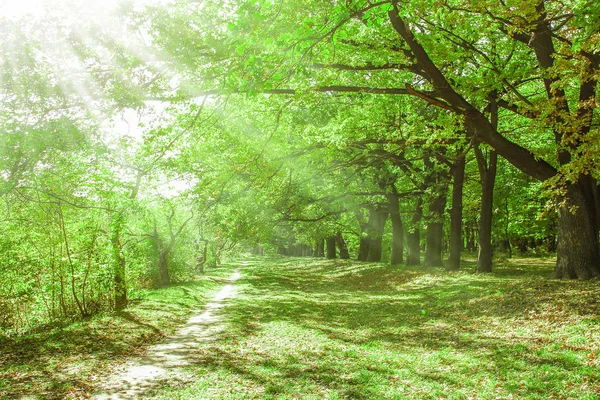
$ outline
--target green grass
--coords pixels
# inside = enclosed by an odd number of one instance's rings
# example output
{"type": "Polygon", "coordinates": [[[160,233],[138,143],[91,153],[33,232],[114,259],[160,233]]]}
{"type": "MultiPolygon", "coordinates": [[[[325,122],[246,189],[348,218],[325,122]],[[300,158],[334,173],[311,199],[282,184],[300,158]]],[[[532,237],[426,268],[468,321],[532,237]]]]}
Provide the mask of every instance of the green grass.
{"type": "Polygon", "coordinates": [[[232,300],[226,311],[229,326],[223,339],[200,347],[200,362],[187,368],[185,380],[160,389],[158,399],[346,399],[598,399],[600,392],[600,288],[597,282],[560,281],[546,279],[552,268],[552,260],[513,259],[497,266],[495,274],[448,273],[440,269],[396,267],[347,261],[321,261],[306,259],[257,259],[244,269],[238,297],[232,300]]]}
{"type": "Polygon", "coordinates": [[[222,285],[237,264],[207,269],[206,274],[191,283],[175,285],[163,289],[138,292],[125,312],[100,314],[88,320],[62,326],[52,327],[20,337],[0,339],[0,398],[18,398],[22,396],[45,399],[72,399],[85,398],[94,392],[99,382],[106,379],[113,369],[126,361],[128,357],[142,353],[147,346],[161,340],[165,336],[173,333],[176,327],[184,322],[194,309],[200,309],[222,285]]]}

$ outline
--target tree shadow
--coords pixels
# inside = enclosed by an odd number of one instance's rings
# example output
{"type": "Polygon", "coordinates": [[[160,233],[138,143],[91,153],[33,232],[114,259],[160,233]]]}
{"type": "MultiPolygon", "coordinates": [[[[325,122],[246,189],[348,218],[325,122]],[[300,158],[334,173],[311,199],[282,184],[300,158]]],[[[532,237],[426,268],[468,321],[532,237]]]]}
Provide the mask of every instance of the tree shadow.
{"type": "MultiPolygon", "coordinates": [[[[375,382],[381,381],[389,387],[397,386],[405,375],[404,382],[417,382],[443,388],[465,388],[465,376],[471,373],[482,381],[493,382],[504,390],[517,395],[536,395],[561,390],[564,382],[580,379],[600,382],[600,372],[592,373],[585,363],[592,344],[569,352],[565,337],[555,335],[561,320],[548,325],[554,317],[578,315],[599,325],[600,305],[580,307],[581,299],[573,296],[584,293],[591,297],[600,296],[600,289],[588,283],[546,280],[539,271],[548,271],[548,264],[529,274],[507,267],[498,275],[446,273],[439,269],[391,268],[380,265],[368,265],[363,270],[350,263],[325,262],[296,264],[287,262],[276,266],[251,269],[243,280],[243,295],[234,300],[228,312],[230,326],[224,342],[209,346],[198,360],[198,366],[216,371],[227,371],[241,376],[275,393],[294,393],[292,388],[307,382],[336,389],[344,396],[355,398],[383,398],[375,382]],[[302,340],[290,332],[311,332],[316,347],[325,342],[331,348],[323,352],[304,350],[302,340]],[[540,370],[555,378],[546,389],[540,389],[538,380],[533,378],[540,370]],[[273,342],[295,341],[296,346],[284,349],[269,346],[269,339],[273,342]],[[257,355],[241,351],[244,345],[257,348],[257,355]],[[421,354],[431,355],[432,359],[419,358],[421,354]],[[529,380],[517,379],[521,373],[529,380]],[[338,355],[348,349],[350,355],[338,355]],[[570,307],[561,311],[565,303],[570,307]]],[[[435,398],[446,394],[441,392],[422,396],[435,398]]]]}

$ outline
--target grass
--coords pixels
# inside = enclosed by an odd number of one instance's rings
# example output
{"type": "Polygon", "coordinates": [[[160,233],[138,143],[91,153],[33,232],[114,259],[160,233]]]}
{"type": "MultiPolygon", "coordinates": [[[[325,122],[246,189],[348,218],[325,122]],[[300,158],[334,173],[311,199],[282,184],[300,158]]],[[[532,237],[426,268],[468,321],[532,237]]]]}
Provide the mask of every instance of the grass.
{"type": "Polygon", "coordinates": [[[497,266],[494,274],[448,273],[440,269],[397,267],[352,262],[303,259],[257,259],[244,269],[238,297],[232,300],[227,308],[228,328],[224,339],[199,347],[200,361],[187,368],[185,380],[160,388],[157,399],[347,399],[597,399],[600,395],[600,288],[597,282],[546,280],[552,269],[552,260],[511,259],[497,266]]]}
{"type": "Polygon", "coordinates": [[[0,398],[12,398],[73,399],[86,398],[94,392],[99,381],[105,380],[114,368],[126,361],[128,357],[142,353],[146,347],[173,333],[176,327],[185,321],[193,310],[201,308],[230,274],[235,265],[227,265],[217,268],[208,268],[206,275],[191,283],[171,286],[163,289],[139,292],[125,312],[100,314],[90,319],[63,326],[50,327],[21,337],[0,339],[0,398]]]}

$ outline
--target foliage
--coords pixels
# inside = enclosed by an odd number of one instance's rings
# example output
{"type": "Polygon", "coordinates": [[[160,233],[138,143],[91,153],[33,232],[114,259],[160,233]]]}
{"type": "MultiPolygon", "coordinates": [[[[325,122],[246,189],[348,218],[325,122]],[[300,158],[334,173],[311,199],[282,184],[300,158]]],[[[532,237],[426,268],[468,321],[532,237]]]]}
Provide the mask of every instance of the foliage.
{"type": "Polygon", "coordinates": [[[62,324],[45,325],[19,337],[0,337],[0,348],[3,356],[0,362],[0,396],[7,398],[18,396],[38,396],[50,399],[75,399],[92,394],[100,381],[108,376],[133,354],[139,354],[148,346],[173,333],[179,325],[187,319],[192,311],[201,307],[213,296],[221,281],[231,273],[233,264],[213,269],[206,275],[196,281],[157,290],[134,290],[129,310],[114,314],[101,313],[88,320],[66,325],[62,324]]]}

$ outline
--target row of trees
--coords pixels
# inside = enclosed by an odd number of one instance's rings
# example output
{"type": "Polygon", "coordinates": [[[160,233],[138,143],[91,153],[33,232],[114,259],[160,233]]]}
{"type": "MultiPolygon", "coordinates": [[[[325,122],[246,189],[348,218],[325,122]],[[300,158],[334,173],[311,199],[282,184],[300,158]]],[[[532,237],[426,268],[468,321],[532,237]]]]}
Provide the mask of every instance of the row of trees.
{"type": "MultiPolygon", "coordinates": [[[[543,183],[553,195],[553,210],[557,212],[557,250],[556,277],[588,279],[600,275],[598,247],[598,172],[597,81],[599,76],[598,21],[592,21],[589,16],[598,14],[598,5],[590,1],[547,2],[540,0],[512,3],[480,1],[467,5],[445,1],[429,0],[400,3],[394,0],[386,1],[276,2],[258,1],[234,3],[207,3],[199,6],[183,4],[169,15],[149,19],[155,34],[174,58],[172,69],[183,75],[195,77],[190,82],[197,89],[288,95],[318,104],[325,102],[335,93],[368,93],[386,96],[409,96],[410,100],[390,100],[382,107],[372,106],[378,101],[366,101],[355,108],[366,128],[379,126],[377,137],[382,143],[393,144],[405,140],[413,146],[441,144],[445,141],[463,142],[463,148],[454,148],[454,161],[462,163],[457,156],[473,147],[479,168],[482,185],[479,269],[489,270],[492,250],[488,246],[492,199],[498,157],[502,157],[526,175],[543,183]],[[391,104],[403,104],[402,123],[424,132],[441,131],[420,142],[386,129],[391,104]],[[196,22],[179,28],[193,14],[196,22]],[[177,40],[171,40],[174,26],[179,30],[177,40]]],[[[338,120],[344,141],[352,141],[356,134],[343,129],[349,125],[346,120],[338,120]]],[[[422,184],[428,186],[439,178],[431,176],[422,184]]],[[[457,203],[453,215],[458,215],[461,206],[457,203]]],[[[442,200],[429,208],[441,208],[442,200]]],[[[403,162],[399,169],[411,167],[403,162]]]]}
{"type": "Polygon", "coordinates": [[[459,268],[463,249],[478,250],[478,271],[492,271],[492,248],[526,250],[544,243],[548,251],[557,250],[556,277],[588,279],[599,275],[598,234],[599,221],[597,80],[599,76],[598,22],[587,17],[600,13],[596,4],[587,1],[502,3],[479,1],[467,5],[445,1],[421,0],[402,4],[395,1],[214,1],[198,3],[174,2],[167,8],[124,7],[92,24],[75,9],[70,16],[2,21],[0,126],[2,130],[0,161],[2,208],[0,313],[3,327],[26,327],[72,315],[86,316],[105,308],[126,308],[128,293],[140,287],[183,279],[228,252],[259,246],[293,255],[318,254],[346,258],[459,268]],[[118,128],[120,115],[135,127],[128,133],[118,128]]]}

